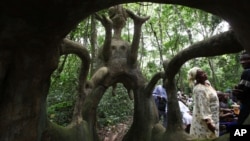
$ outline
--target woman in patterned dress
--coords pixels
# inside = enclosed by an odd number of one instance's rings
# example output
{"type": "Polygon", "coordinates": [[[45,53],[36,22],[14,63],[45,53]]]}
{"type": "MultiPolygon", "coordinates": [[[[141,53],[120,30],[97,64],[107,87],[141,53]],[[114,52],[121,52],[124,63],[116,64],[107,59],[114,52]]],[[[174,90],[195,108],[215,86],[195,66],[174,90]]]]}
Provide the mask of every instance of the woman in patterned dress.
{"type": "Polygon", "coordinates": [[[211,85],[207,79],[207,74],[201,69],[197,67],[193,67],[195,68],[190,69],[188,73],[188,78],[191,86],[193,86],[194,102],[193,113],[193,117],[190,130],[190,134],[195,138],[200,139],[213,139],[219,137],[219,102],[216,91],[211,85]]]}

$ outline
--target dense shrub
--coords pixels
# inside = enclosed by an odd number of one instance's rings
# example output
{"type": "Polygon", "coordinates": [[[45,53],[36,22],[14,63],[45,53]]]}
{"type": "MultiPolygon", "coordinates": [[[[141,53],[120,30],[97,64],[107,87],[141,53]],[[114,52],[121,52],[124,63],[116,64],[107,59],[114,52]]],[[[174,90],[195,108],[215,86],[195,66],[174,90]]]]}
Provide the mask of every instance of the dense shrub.
{"type": "Polygon", "coordinates": [[[112,96],[111,91],[112,89],[110,88],[107,90],[103,97],[98,106],[98,125],[102,127],[102,126],[106,126],[113,125],[117,123],[121,122],[125,120],[133,115],[133,109],[134,105],[133,100],[130,100],[128,96],[127,91],[121,84],[118,84],[116,91],[116,95],[114,96],[112,96]]]}

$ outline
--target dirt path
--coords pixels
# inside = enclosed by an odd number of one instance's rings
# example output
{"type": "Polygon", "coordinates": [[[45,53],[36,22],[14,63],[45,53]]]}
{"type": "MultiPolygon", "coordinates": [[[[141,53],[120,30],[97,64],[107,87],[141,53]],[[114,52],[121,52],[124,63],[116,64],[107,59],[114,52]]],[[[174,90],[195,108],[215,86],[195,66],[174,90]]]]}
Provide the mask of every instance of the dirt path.
{"type": "Polygon", "coordinates": [[[132,123],[132,118],[129,118],[129,119],[122,123],[120,123],[116,125],[111,126],[102,128],[98,130],[98,134],[101,141],[122,141],[123,136],[125,135],[129,128],[132,123]]]}

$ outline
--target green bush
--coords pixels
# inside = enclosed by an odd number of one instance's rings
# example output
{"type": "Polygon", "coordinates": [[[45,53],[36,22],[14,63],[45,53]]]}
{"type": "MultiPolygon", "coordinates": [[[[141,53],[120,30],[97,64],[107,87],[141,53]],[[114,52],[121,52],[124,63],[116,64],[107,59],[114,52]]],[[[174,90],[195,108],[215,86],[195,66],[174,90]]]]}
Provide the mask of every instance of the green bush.
{"type": "Polygon", "coordinates": [[[70,122],[72,117],[73,111],[74,105],[73,107],[73,102],[71,101],[64,101],[66,102],[62,102],[49,106],[47,110],[48,116],[50,120],[60,125],[65,126],[70,122]]]}
{"type": "Polygon", "coordinates": [[[117,87],[115,96],[112,96],[111,91],[112,89],[110,88],[107,90],[99,104],[98,107],[97,111],[98,115],[98,125],[102,127],[105,126],[115,125],[116,124],[125,120],[133,115],[133,109],[134,105],[133,100],[130,100],[128,96],[127,91],[121,84],[118,84],[117,87]]]}

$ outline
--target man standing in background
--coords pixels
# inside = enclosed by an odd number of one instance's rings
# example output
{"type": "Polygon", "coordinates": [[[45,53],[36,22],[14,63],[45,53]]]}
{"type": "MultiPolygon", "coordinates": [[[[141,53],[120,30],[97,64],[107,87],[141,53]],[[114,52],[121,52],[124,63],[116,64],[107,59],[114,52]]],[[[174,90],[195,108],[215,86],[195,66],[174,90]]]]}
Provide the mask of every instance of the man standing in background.
{"type": "Polygon", "coordinates": [[[241,78],[239,83],[236,87],[235,85],[235,89],[233,89],[233,94],[240,102],[240,112],[238,118],[238,124],[243,124],[246,119],[248,116],[250,112],[250,54],[245,51],[240,55],[240,62],[244,70],[241,75],[241,78]]]}

